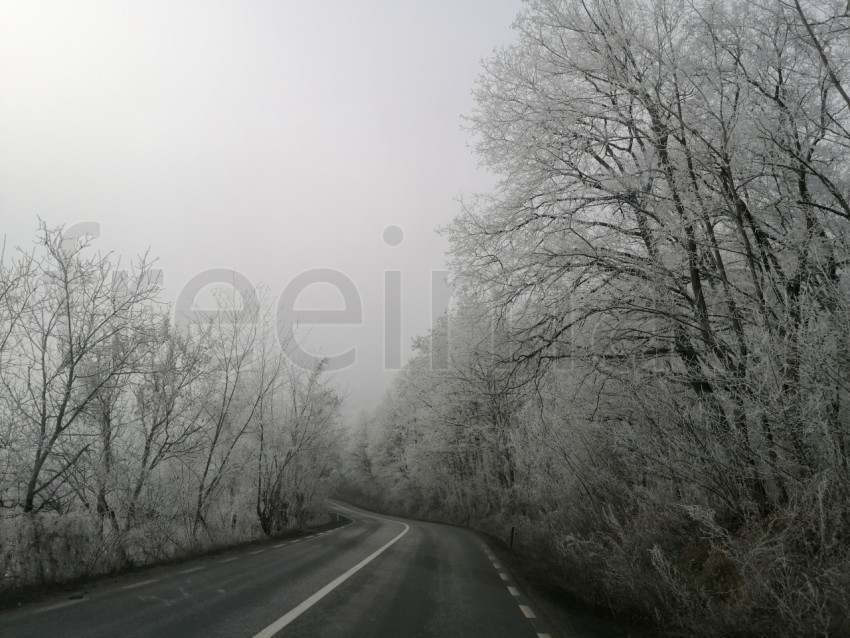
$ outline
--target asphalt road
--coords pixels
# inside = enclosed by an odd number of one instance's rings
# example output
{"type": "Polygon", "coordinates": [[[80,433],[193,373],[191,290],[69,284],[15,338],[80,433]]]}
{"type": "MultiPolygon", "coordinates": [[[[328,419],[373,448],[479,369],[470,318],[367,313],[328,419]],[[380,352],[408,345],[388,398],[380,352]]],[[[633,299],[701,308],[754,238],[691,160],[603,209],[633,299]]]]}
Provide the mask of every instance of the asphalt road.
{"type": "Polygon", "coordinates": [[[351,520],[346,526],[294,541],[265,543],[170,566],[143,571],[104,586],[93,587],[81,598],[59,597],[0,613],[0,637],[35,636],[87,637],[146,636],[167,637],[214,636],[268,638],[272,636],[335,637],[479,637],[544,638],[550,633],[505,569],[480,537],[469,531],[448,526],[380,516],[337,503],[331,506],[351,520]]]}

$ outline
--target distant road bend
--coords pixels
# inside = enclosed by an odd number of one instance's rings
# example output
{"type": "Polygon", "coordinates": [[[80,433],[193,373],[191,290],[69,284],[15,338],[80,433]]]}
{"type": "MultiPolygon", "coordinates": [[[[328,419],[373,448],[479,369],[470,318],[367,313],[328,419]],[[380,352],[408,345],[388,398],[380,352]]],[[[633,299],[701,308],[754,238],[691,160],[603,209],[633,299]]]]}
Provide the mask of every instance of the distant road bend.
{"type": "Polygon", "coordinates": [[[334,637],[427,637],[548,638],[549,633],[486,544],[472,532],[447,526],[381,516],[347,505],[331,502],[330,507],[352,521],[345,526],[296,540],[269,542],[135,574],[112,586],[95,587],[81,598],[60,597],[0,614],[0,636],[25,636],[102,637],[129,636],[184,637],[188,636],[269,638],[273,636],[334,637]]]}

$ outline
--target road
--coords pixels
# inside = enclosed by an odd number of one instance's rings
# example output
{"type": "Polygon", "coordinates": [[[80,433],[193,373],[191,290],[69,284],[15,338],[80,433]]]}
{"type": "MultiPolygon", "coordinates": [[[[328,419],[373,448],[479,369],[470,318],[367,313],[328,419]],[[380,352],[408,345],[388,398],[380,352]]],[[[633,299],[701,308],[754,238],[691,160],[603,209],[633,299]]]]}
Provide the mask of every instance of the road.
{"type": "Polygon", "coordinates": [[[381,516],[336,502],[330,506],[347,518],[347,525],[305,538],[284,542],[274,541],[137,573],[102,586],[91,587],[82,598],[58,597],[0,614],[0,636],[125,637],[133,636],[182,637],[188,636],[270,638],[274,636],[311,637],[479,637],[543,638],[550,633],[505,569],[480,537],[464,529],[381,516]]]}

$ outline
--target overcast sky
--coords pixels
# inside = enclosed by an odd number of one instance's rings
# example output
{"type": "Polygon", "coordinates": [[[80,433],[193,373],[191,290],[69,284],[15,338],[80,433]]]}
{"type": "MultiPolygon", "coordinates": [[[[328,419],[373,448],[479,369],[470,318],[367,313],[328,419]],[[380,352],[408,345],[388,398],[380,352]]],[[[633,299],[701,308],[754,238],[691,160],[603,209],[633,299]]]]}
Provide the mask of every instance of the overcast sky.
{"type": "MultiPolygon", "coordinates": [[[[430,328],[430,272],[444,267],[445,242],[433,231],[456,215],[458,195],[489,189],[494,179],[478,170],[459,117],[473,108],[470,92],[482,59],[514,38],[510,27],[521,0],[215,1],[0,1],[0,218],[9,244],[31,244],[39,215],[51,225],[99,222],[98,246],[130,257],[150,248],[165,276],[166,296],[173,301],[192,277],[211,268],[230,268],[269,288],[275,301],[296,275],[317,267],[339,270],[355,283],[363,304],[363,325],[314,329],[305,348],[331,355],[357,347],[357,363],[336,375],[350,392],[349,411],[375,404],[393,373],[383,369],[384,272],[402,271],[402,351],[407,355],[411,338],[430,328]],[[398,246],[386,245],[382,235],[388,226],[400,226],[405,238],[398,246]]],[[[335,308],[342,304],[340,294],[328,284],[310,286],[298,300],[298,307],[335,308]]]]}

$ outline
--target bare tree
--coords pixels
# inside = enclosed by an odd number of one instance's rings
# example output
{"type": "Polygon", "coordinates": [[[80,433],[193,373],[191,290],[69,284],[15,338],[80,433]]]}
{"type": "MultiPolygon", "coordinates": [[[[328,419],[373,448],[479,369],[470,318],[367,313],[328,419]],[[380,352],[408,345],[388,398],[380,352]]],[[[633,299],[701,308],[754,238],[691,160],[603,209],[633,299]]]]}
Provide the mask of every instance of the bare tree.
{"type": "Polygon", "coordinates": [[[126,529],[132,528],[137,522],[140,499],[159,466],[168,461],[194,457],[199,447],[203,424],[206,356],[201,345],[188,336],[174,329],[167,318],[163,317],[159,328],[149,341],[144,359],[144,367],[132,390],[132,407],[139,432],[138,444],[141,449],[133,466],[134,473],[126,505],[126,529]]]}
{"type": "Polygon", "coordinates": [[[308,509],[314,505],[314,498],[323,480],[328,478],[335,456],[333,449],[342,398],[329,385],[324,376],[328,360],[321,360],[311,369],[305,370],[297,365],[290,364],[280,395],[270,406],[277,406],[259,418],[258,437],[259,453],[257,459],[256,515],[265,534],[272,536],[279,533],[295,522],[300,522],[308,509]]]}
{"type": "Polygon", "coordinates": [[[49,229],[41,225],[40,255],[33,264],[35,290],[11,335],[14,353],[8,360],[2,376],[3,398],[16,417],[15,426],[18,437],[14,445],[21,462],[23,483],[16,501],[26,513],[49,507],[57,507],[65,476],[92,445],[81,426],[82,417],[103,390],[134,369],[143,340],[138,337],[149,329],[150,309],[158,290],[150,275],[150,264],[143,260],[133,266],[130,286],[125,278],[114,277],[116,266],[109,256],[88,255],[88,246],[83,242],[70,249],[63,246],[61,229],[49,229]]]}
{"type": "Polygon", "coordinates": [[[264,400],[274,388],[280,372],[281,360],[266,347],[270,322],[264,322],[264,307],[252,301],[237,299],[234,294],[219,290],[216,294],[218,310],[213,321],[197,326],[203,345],[209,357],[208,381],[209,393],[205,402],[204,451],[202,466],[199,473],[192,528],[195,537],[202,526],[206,528],[205,512],[214,494],[226,477],[238,445],[253,424],[264,400]]]}

